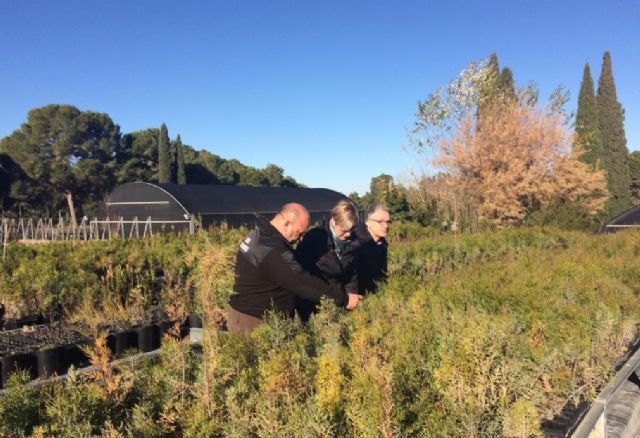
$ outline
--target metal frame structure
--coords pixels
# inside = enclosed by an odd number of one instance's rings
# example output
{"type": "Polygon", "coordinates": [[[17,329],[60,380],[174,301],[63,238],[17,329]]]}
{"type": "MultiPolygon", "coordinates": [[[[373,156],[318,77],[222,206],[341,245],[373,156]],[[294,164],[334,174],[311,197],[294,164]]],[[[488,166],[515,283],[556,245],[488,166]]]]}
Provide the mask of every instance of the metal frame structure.
{"type": "Polygon", "coordinates": [[[97,218],[90,220],[85,216],[79,224],[75,225],[70,221],[66,221],[61,216],[56,223],[50,218],[46,219],[20,218],[16,219],[0,218],[0,242],[5,244],[11,241],[31,242],[77,240],[85,241],[94,240],[105,240],[116,238],[128,239],[149,237],[154,235],[154,227],[181,224],[188,225],[189,234],[195,234],[195,223],[193,217],[183,220],[155,220],[150,217],[142,220],[135,217],[129,221],[122,218],[98,220],[97,218]]]}
{"type": "Polygon", "coordinates": [[[640,366],[640,348],[625,362],[612,381],[607,385],[593,402],[590,409],[581,420],[578,426],[571,436],[574,438],[603,438],[607,436],[607,419],[608,407],[624,383],[632,377],[637,371],[640,366]]]}

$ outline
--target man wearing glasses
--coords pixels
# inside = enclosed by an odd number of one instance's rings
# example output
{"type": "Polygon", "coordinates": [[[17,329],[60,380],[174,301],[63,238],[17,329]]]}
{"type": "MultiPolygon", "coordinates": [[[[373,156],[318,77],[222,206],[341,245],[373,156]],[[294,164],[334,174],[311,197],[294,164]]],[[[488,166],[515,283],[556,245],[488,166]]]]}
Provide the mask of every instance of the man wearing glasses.
{"type": "Polygon", "coordinates": [[[358,293],[364,294],[376,292],[379,284],[387,279],[387,259],[388,245],[386,238],[392,221],[388,209],[381,205],[376,205],[367,211],[366,220],[364,224],[360,224],[356,231],[358,248],[357,252],[358,268],[357,272],[358,278],[358,293]]]}

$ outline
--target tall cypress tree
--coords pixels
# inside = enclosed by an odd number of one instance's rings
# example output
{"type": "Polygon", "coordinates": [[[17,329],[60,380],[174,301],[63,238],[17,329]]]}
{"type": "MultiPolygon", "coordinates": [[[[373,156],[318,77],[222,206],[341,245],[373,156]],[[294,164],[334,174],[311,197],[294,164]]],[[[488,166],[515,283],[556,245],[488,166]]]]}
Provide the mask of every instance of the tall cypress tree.
{"type": "Polygon", "coordinates": [[[599,79],[597,97],[597,108],[600,132],[602,140],[603,152],[603,168],[607,173],[607,180],[610,196],[607,206],[607,213],[611,216],[618,214],[631,206],[630,195],[629,153],[626,144],[626,138],[624,128],[624,112],[621,105],[617,99],[612,69],[611,57],[609,52],[605,52],[603,58],[602,71],[599,79]]]}
{"type": "Polygon", "coordinates": [[[177,184],[186,184],[187,180],[185,167],[183,146],[182,144],[180,135],[178,135],[174,143],[175,152],[176,158],[176,168],[177,184]]]}
{"type": "Polygon", "coordinates": [[[9,163],[15,165],[9,156],[4,154],[0,152],[0,212],[4,213],[5,208],[8,208],[10,201],[10,192],[11,186],[14,181],[9,168],[10,167],[9,163]]]}
{"type": "Polygon", "coordinates": [[[598,162],[603,160],[602,140],[600,133],[595,92],[589,64],[587,63],[584,68],[583,76],[579,93],[575,128],[576,138],[576,144],[583,148],[584,153],[579,159],[595,168],[598,162]]]}
{"type": "Polygon", "coordinates": [[[171,182],[171,156],[169,148],[170,142],[166,125],[163,123],[160,129],[158,144],[158,183],[167,183],[171,182]]]}
{"type": "Polygon", "coordinates": [[[501,70],[499,81],[499,88],[503,98],[507,100],[515,101],[517,96],[516,97],[515,85],[512,72],[507,66],[501,70]]]}
{"type": "Polygon", "coordinates": [[[478,96],[477,112],[476,116],[479,126],[481,125],[483,114],[491,110],[496,101],[496,97],[500,86],[500,72],[498,60],[496,53],[492,53],[490,56],[489,61],[485,68],[485,75],[483,81],[480,85],[478,96]]]}
{"type": "Polygon", "coordinates": [[[517,98],[512,71],[507,67],[500,70],[497,54],[492,53],[485,68],[485,74],[483,82],[480,86],[479,91],[476,117],[480,127],[483,114],[489,111],[495,111],[499,106],[513,101],[517,98]]]}
{"type": "Polygon", "coordinates": [[[631,183],[630,187],[632,199],[632,203],[636,205],[640,204],[640,151],[635,151],[630,153],[630,157],[629,164],[631,183]]]}

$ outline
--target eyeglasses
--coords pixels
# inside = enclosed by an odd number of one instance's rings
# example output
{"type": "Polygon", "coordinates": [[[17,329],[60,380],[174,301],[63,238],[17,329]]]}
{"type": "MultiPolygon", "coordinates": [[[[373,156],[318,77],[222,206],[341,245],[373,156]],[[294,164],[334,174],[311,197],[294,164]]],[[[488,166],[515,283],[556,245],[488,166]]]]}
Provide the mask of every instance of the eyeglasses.
{"type": "Polygon", "coordinates": [[[390,225],[392,224],[392,220],[382,220],[370,219],[370,220],[379,224],[383,224],[390,225]]]}

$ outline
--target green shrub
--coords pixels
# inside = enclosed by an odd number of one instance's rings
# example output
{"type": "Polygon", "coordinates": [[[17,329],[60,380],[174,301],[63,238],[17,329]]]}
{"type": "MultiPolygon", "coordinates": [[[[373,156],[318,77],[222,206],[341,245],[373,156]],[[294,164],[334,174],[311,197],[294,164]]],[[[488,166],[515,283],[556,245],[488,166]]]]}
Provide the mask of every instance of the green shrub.
{"type": "Polygon", "coordinates": [[[18,437],[29,436],[33,428],[41,422],[40,413],[40,402],[35,389],[25,385],[29,378],[28,373],[24,372],[16,372],[9,378],[5,393],[0,396],[0,436],[13,437],[18,437]]]}
{"type": "MultiPolygon", "coordinates": [[[[0,414],[23,410],[24,416],[5,417],[24,436],[35,430],[62,435],[70,430],[118,436],[541,436],[540,422],[555,416],[565,404],[591,400],[611,377],[617,362],[637,335],[640,318],[639,274],[634,262],[640,252],[640,232],[628,232],[599,236],[549,229],[525,228],[517,230],[470,234],[437,234],[412,240],[411,233],[392,238],[389,281],[353,312],[347,312],[326,301],[307,325],[273,315],[249,337],[217,332],[216,318],[223,312],[232,282],[233,253],[241,233],[199,235],[189,239],[159,240],[131,244],[113,243],[91,260],[101,284],[93,289],[99,295],[132,294],[132,289],[148,296],[158,293],[160,301],[185,300],[185,305],[205,313],[205,334],[202,346],[194,349],[178,341],[166,341],[158,362],[130,371],[131,388],[121,392],[127,396],[117,404],[92,382],[80,380],[63,386],[27,392],[20,398],[0,398],[0,414]],[[165,279],[159,287],[142,273],[162,271],[165,279]],[[124,277],[103,282],[109,267],[124,277]]],[[[14,259],[1,271],[5,282],[20,264],[14,259]]],[[[53,261],[43,256],[43,266],[53,261]]]]}

